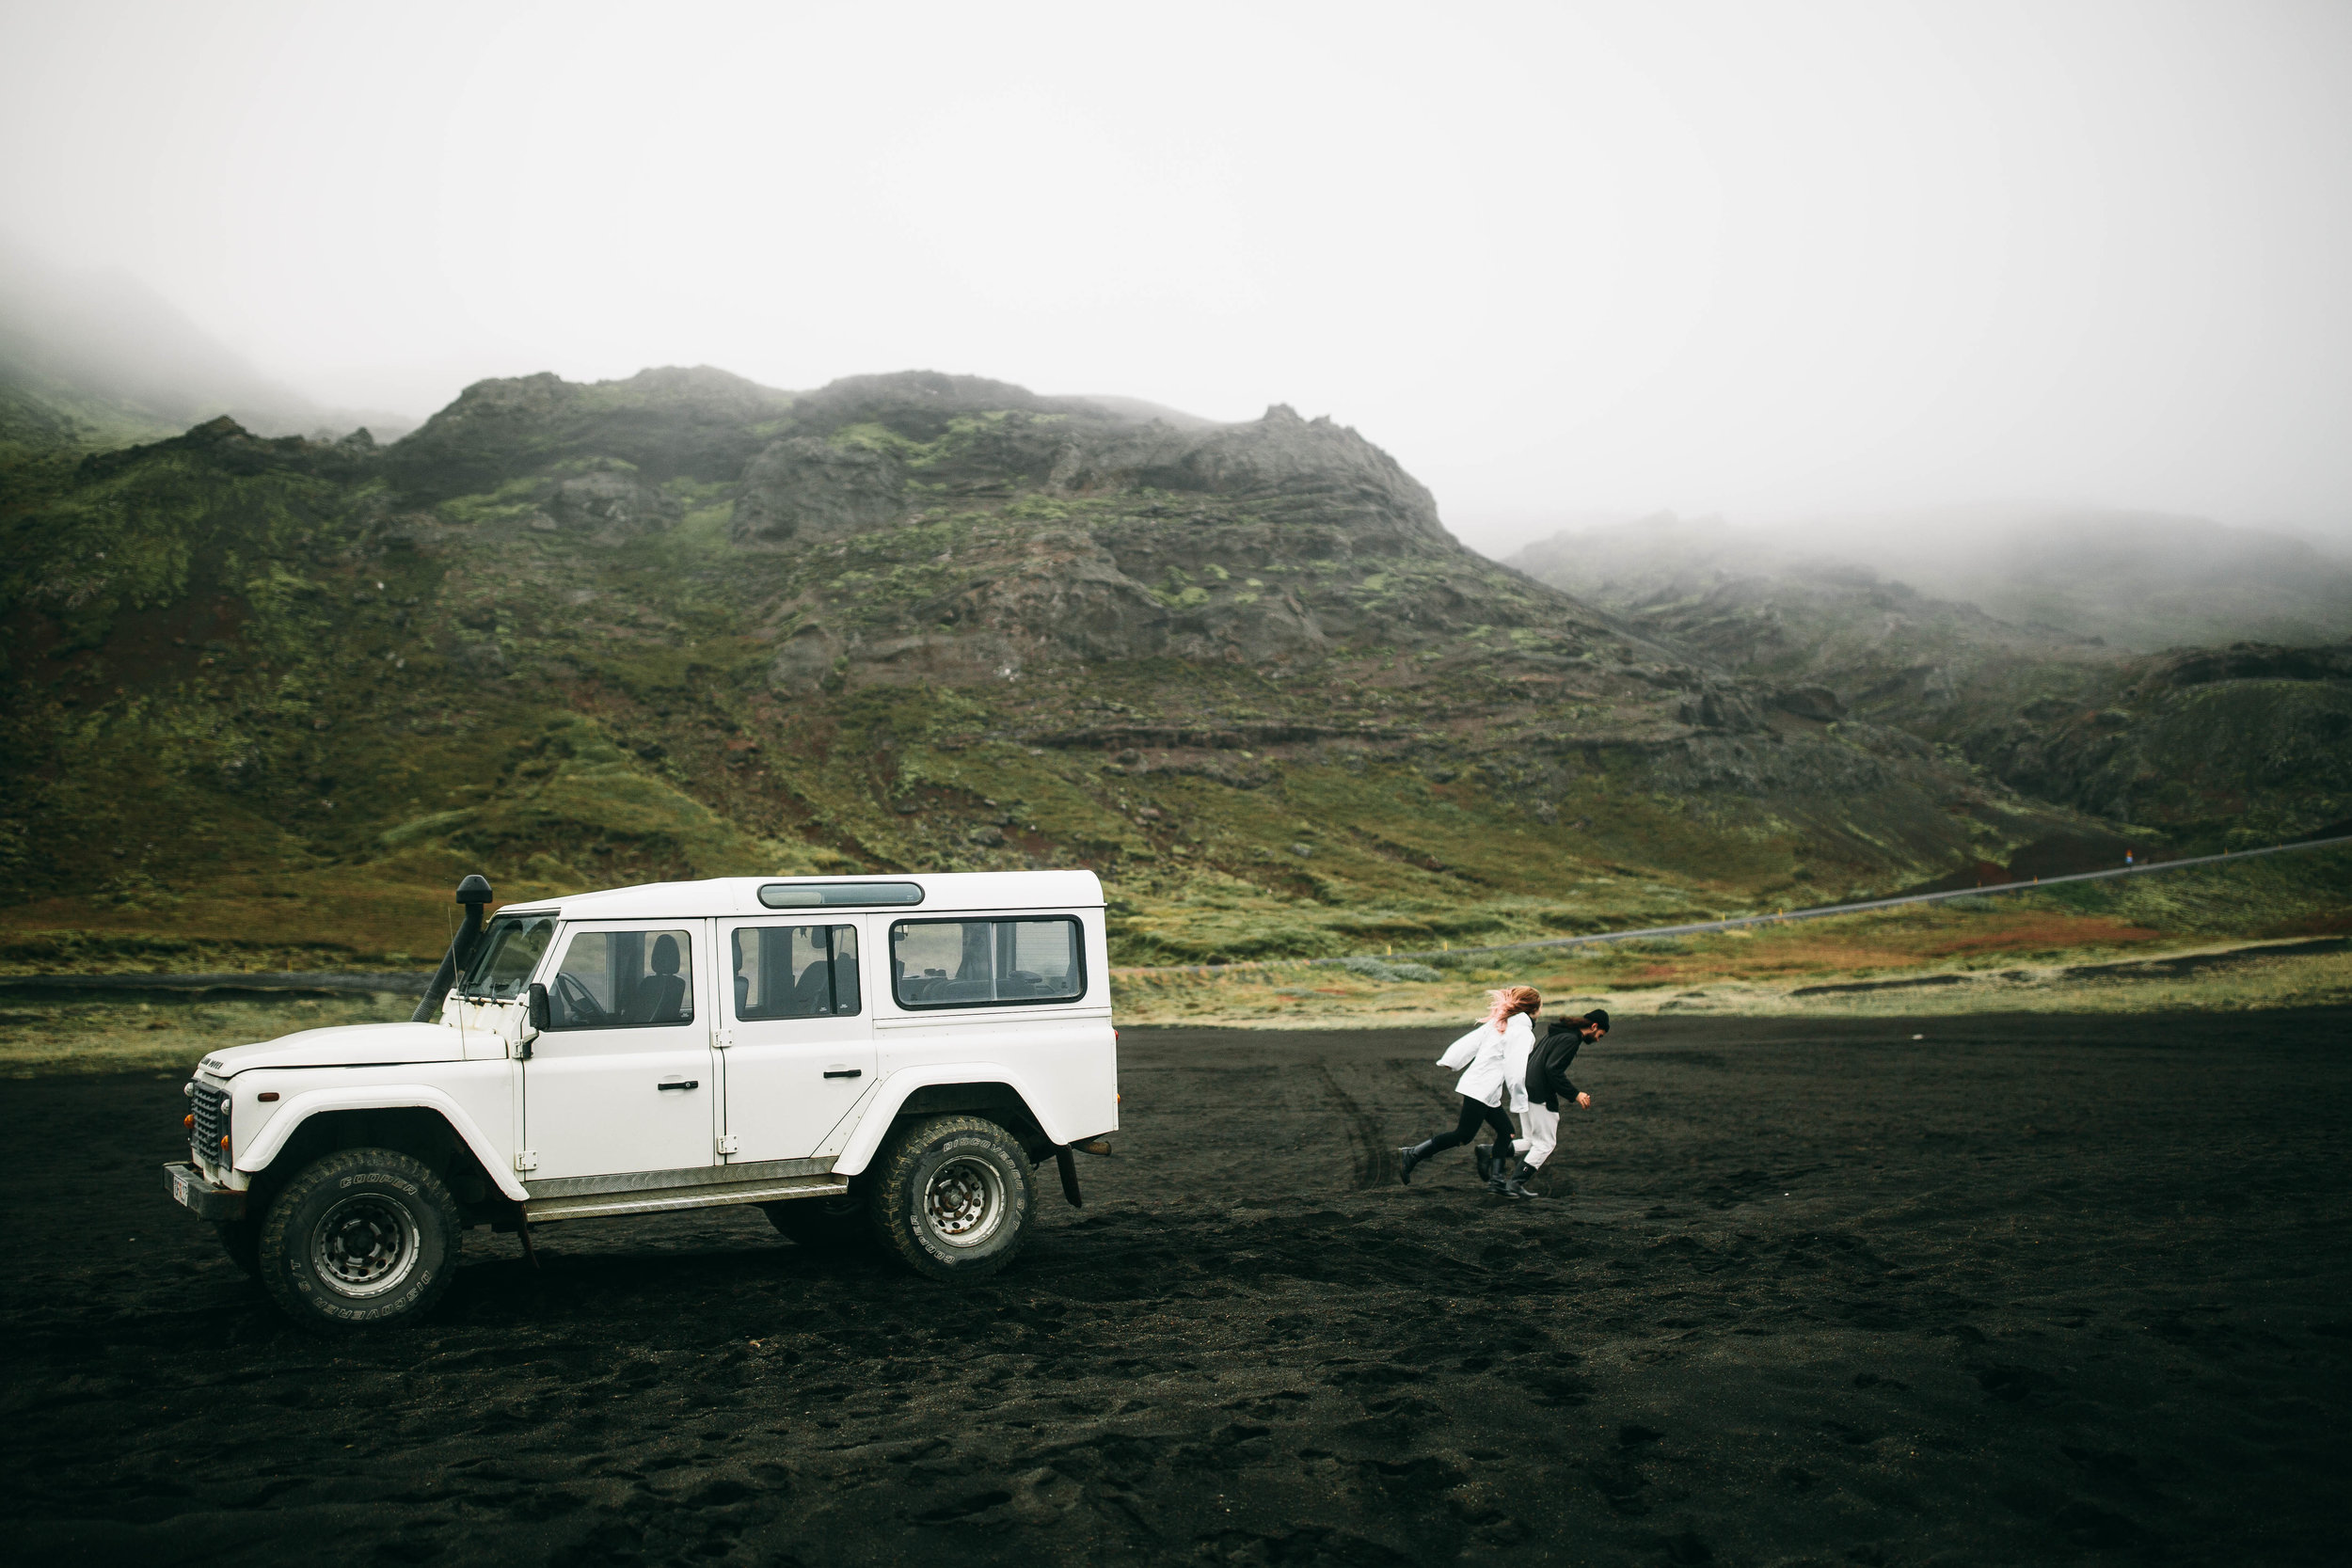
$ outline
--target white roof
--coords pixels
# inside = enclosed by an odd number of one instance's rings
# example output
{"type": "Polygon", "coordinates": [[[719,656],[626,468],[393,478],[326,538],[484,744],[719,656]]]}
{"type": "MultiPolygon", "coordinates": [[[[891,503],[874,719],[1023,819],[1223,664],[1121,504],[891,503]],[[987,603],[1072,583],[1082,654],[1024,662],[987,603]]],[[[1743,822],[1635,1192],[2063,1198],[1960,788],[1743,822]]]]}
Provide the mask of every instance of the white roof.
{"type": "Polygon", "coordinates": [[[498,910],[500,914],[551,913],[573,919],[691,918],[745,915],[795,915],[805,921],[867,908],[917,916],[970,911],[1100,908],[1104,899],[1097,874],[1080,869],[961,874],[882,873],[850,877],[731,878],[656,883],[517,902],[498,910]],[[760,902],[761,888],[914,883],[924,891],[920,902],[829,903],[776,909],[760,902]]]}

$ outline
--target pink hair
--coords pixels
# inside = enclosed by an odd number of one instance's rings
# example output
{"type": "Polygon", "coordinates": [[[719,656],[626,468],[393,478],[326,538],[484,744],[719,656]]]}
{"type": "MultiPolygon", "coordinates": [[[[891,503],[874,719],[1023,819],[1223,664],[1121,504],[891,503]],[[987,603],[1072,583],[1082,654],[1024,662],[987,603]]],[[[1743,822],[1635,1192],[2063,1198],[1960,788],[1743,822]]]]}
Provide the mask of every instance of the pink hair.
{"type": "Polygon", "coordinates": [[[1519,1013],[1534,1013],[1541,1005],[1540,993],[1532,986],[1518,985],[1487,991],[1491,1006],[1486,1023],[1498,1032],[1503,1031],[1510,1016],[1519,1013]]]}

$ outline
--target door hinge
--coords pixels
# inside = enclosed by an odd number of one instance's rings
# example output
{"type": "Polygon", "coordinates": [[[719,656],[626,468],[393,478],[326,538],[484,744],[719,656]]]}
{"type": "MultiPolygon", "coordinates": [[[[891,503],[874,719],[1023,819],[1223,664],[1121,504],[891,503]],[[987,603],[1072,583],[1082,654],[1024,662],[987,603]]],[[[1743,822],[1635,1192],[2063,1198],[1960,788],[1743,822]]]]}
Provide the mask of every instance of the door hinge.
{"type": "Polygon", "coordinates": [[[720,1136],[717,1140],[717,1152],[723,1155],[731,1155],[739,1151],[739,1141],[736,1135],[728,1134],[720,1136]]]}
{"type": "Polygon", "coordinates": [[[732,1029],[722,1027],[715,1032],[714,1048],[723,1050],[730,1047],[736,1042],[732,1029]]]}
{"type": "Polygon", "coordinates": [[[514,1163],[516,1170],[526,1172],[535,1170],[537,1163],[535,1150],[524,1149],[516,1153],[514,1163]]]}

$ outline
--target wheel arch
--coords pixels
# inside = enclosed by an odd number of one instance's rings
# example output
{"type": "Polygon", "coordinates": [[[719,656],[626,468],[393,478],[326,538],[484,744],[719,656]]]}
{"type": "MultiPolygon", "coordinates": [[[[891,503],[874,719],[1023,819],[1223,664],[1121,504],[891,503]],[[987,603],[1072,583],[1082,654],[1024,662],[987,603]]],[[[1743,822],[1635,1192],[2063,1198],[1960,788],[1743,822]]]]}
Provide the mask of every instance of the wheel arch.
{"type": "Polygon", "coordinates": [[[237,1169],[254,1175],[258,1186],[333,1150],[350,1148],[388,1148],[416,1157],[449,1179],[453,1192],[480,1184],[483,1199],[494,1192],[519,1203],[529,1196],[473,1118],[449,1094],[426,1085],[392,1085],[375,1089],[316,1090],[297,1095],[272,1118],[237,1159],[237,1169]]]}
{"type": "Polygon", "coordinates": [[[884,1080],[833,1166],[836,1175],[854,1176],[866,1171],[893,1129],[909,1120],[928,1116],[966,1114],[996,1121],[1016,1138],[1034,1164],[1050,1156],[1060,1141],[1035,1110],[1036,1101],[1019,1074],[993,1064],[969,1064],[899,1071],[884,1080]]]}

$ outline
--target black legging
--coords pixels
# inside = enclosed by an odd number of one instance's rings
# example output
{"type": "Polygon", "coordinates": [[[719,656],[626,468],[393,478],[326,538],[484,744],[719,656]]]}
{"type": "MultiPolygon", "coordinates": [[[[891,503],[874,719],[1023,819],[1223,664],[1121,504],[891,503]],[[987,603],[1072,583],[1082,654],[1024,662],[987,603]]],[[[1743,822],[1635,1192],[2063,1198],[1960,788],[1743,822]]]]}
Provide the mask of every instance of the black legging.
{"type": "Polygon", "coordinates": [[[1491,1106],[1466,1095],[1461,1097],[1461,1107],[1456,1127],[1450,1132],[1441,1133],[1428,1141],[1430,1154],[1473,1142],[1482,1123],[1494,1129],[1498,1142],[1498,1151],[1509,1149],[1517,1134],[1509,1114],[1499,1105],[1491,1106]]]}

